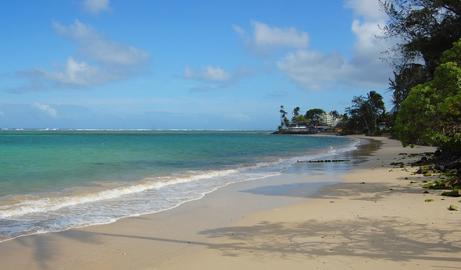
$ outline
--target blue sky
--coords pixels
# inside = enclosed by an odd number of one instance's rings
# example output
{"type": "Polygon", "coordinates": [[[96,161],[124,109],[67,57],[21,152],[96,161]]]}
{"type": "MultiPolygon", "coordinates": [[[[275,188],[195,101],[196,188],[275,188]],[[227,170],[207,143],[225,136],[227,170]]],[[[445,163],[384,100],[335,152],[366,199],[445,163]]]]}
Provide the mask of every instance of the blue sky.
{"type": "Polygon", "coordinates": [[[108,0],[26,1],[4,1],[0,10],[0,53],[0,128],[104,128],[271,129],[276,127],[279,121],[278,107],[282,104],[289,108],[299,106],[304,110],[310,107],[342,111],[353,97],[375,89],[386,97],[387,104],[391,106],[387,85],[392,70],[381,54],[391,45],[390,41],[379,38],[386,18],[375,0],[285,1],[151,1],[147,0],[127,1],[108,0]]]}

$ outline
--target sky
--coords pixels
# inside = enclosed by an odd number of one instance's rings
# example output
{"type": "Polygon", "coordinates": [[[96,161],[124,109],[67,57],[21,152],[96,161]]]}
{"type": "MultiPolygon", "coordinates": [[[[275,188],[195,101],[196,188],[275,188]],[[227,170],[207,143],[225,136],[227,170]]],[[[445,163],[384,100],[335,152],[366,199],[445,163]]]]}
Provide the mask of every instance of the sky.
{"type": "Polygon", "coordinates": [[[388,79],[392,73],[385,51],[392,46],[391,41],[384,39],[382,27],[386,20],[377,0],[331,0],[327,1],[281,0],[152,1],[148,0],[127,1],[115,0],[54,0],[32,1],[19,0],[1,2],[0,14],[0,128],[45,128],[202,129],[275,129],[279,122],[279,106],[283,105],[289,110],[298,105],[303,111],[313,107],[343,112],[353,97],[375,89],[384,96],[387,106],[391,107],[388,79]]]}

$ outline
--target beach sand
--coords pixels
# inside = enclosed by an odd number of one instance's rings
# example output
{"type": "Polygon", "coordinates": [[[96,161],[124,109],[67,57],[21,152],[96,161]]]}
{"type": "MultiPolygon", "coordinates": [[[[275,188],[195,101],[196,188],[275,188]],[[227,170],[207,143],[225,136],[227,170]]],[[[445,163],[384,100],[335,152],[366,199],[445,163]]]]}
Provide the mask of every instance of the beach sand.
{"type": "Polygon", "coordinates": [[[28,236],[0,243],[0,269],[284,269],[461,269],[461,211],[447,211],[449,204],[460,206],[459,198],[439,197],[440,191],[423,192],[421,185],[425,177],[410,174],[417,168],[395,168],[389,164],[406,156],[398,153],[416,153],[434,150],[428,147],[402,148],[399,142],[384,138],[377,138],[382,145],[380,149],[372,153],[367,162],[356,165],[349,171],[338,171],[332,174],[315,173],[310,175],[287,174],[283,176],[231,185],[209,194],[204,198],[161,213],[124,219],[112,224],[96,226],[56,233],[28,236]],[[326,188],[324,182],[332,183],[326,188]]]}

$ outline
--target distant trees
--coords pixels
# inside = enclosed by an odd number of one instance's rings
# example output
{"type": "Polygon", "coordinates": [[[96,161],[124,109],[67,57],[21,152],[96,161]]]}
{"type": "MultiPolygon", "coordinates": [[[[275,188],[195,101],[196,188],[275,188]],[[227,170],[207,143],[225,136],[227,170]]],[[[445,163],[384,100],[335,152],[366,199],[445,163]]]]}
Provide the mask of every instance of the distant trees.
{"type": "Polygon", "coordinates": [[[352,99],[352,105],[346,109],[346,114],[344,117],[344,123],[341,125],[344,129],[344,133],[364,133],[368,135],[376,135],[379,131],[379,122],[385,120],[385,108],[382,96],[375,91],[371,91],[365,96],[357,96],[352,99]]]}
{"type": "Polygon", "coordinates": [[[322,117],[325,113],[325,111],[321,109],[317,108],[315,108],[307,110],[304,116],[305,122],[313,126],[317,126],[321,124],[322,124],[321,121],[322,117]]]}
{"type": "Polygon", "coordinates": [[[335,118],[340,118],[340,114],[337,112],[339,111],[333,110],[331,112],[330,110],[330,115],[331,115],[335,118]]]}
{"type": "Polygon", "coordinates": [[[382,122],[388,122],[388,114],[386,114],[385,106],[381,95],[375,91],[370,91],[364,96],[353,97],[352,105],[346,109],[346,113],[342,115],[337,111],[333,110],[328,113],[319,108],[312,108],[307,110],[303,116],[299,107],[294,107],[291,121],[288,120],[286,111],[282,105],[280,108],[281,123],[278,130],[280,130],[297,125],[304,125],[310,127],[317,127],[327,125],[331,127],[336,127],[341,128],[343,134],[349,134],[364,133],[368,135],[377,135],[381,131],[378,125],[382,122]]]}
{"type": "Polygon", "coordinates": [[[280,108],[279,113],[280,111],[280,118],[281,122],[278,128],[280,130],[289,126],[289,121],[287,117],[287,112],[285,110],[283,105],[281,105],[280,108]]]}
{"type": "Polygon", "coordinates": [[[291,123],[297,125],[301,124],[305,124],[305,120],[304,116],[300,114],[300,107],[295,107],[293,110],[293,114],[292,118],[291,123]]]}
{"type": "Polygon", "coordinates": [[[332,120],[330,124],[335,124],[338,120],[342,118],[340,114],[335,110],[329,113],[327,113],[323,110],[319,108],[315,108],[307,110],[305,114],[302,114],[300,107],[295,107],[292,112],[291,120],[288,119],[288,114],[283,105],[281,105],[279,110],[280,114],[280,124],[278,128],[280,130],[285,129],[291,126],[304,126],[315,127],[321,125],[326,125],[325,119],[328,117],[332,120]]]}

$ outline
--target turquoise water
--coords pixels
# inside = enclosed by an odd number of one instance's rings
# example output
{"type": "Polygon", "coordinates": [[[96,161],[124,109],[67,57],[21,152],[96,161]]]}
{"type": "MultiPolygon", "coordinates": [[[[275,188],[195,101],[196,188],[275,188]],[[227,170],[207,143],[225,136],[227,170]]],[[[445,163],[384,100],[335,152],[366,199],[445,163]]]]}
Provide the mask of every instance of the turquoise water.
{"type": "Polygon", "coordinates": [[[205,194],[227,184],[278,175],[296,162],[296,158],[327,154],[341,150],[350,150],[354,142],[349,139],[338,137],[275,136],[265,132],[208,132],[190,131],[186,132],[134,131],[17,131],[0,132],[0,240],[33,233],[62,230],[99,223],[108,223],[123,217],[161,211],[201,197],[205,194]]]}

